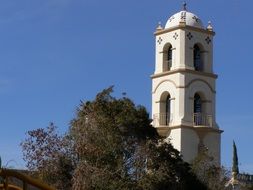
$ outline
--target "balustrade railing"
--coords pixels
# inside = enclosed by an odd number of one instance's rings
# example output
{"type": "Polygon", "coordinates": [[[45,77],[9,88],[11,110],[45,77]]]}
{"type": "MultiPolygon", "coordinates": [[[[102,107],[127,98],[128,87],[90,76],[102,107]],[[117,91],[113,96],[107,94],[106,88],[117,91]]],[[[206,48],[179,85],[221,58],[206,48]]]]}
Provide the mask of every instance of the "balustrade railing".
{"type": "MultiPolygon", "coordinates": [[[[173,115],[170,113],[158,113],[153,115],[153,124],[155,127],[164,126],[171,126],[172,124],[173,119],[173,115]]],[[[213,127],[213,120],[212,115],[205,114],[201,113],[194,113],[193,116],[193,125],[196,126],[204,126],[213,127]]]]}
{"type": "Polygon", "coordinates": [[[194,126],[205,126],[212,127],[213,125],[212,121],[213,121],[212,115],[205,114],[201,113],[194,113],[193,116],[193,122],[194,126]]]}
{"type": "Polygon", "coordinates": [[[157,127],[158,126],[170,126],[172,122],[172,120],[173,118],[171,113],[157,113],[159,114],[154,114],[153,119],[153,125],[157,127]]]}

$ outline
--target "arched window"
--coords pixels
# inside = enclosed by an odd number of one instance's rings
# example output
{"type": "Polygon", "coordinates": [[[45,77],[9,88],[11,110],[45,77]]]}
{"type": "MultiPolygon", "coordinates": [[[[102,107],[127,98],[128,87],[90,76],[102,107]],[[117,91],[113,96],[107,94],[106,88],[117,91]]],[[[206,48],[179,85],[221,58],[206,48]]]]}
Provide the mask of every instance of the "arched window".
{"type": "Polygon", "coordinates": [[[159,116],[156,118],[159,118],[159,125],[164,126],[170,126],[168,125],[172,122],[171,107],[171,98],[170,94],[166,91],[162,93],[160,100],[160,110],[157,116],[159,116]]]}
{"type": "Polygon", "coordinates": [[[195,125],[201,125],[202,123],[202,113],[201,115],[202,111],[202,105],[201,96],[200,98],[199,94],[195,94],[194,99],[194,121],[195,125]]]}
{"type": "Polygon", "coordinates": [[[197,94],[195,94],[194,99],[194,113],[201,113],[202,112],[201,97],[197,94]]]}
{"type": "Polygon", "coordinates": [[[168,49],[167,56],[167,70],[171,70],[170,69],[172,65],[172,46],[170,45],[168,49]]]}
{"type": "Polygon", "coordinates": [[[193,54],[194,67],[196,71],[202,71],[203,67],[201,57],[201,51],[198,45],[194,45],[194,50],[193,52],[194,56],[193,54]]]}
{"type": "Polygon", "coordinates": [[[169,43],[168,43],[164,46],[163,51],[163,72],[168,71],[169,71],[172,65],[172,60],[173,54],[172,45],[169,43]]]}
{"type": "Polygon", "coordinates": [[[166,125],[169,125],[170,121],[170,117],[171,103],[171,98],[169,94],[168,95],[166,99],[166,113],[165,117],[166,121],[165,120],[166,125]]]}

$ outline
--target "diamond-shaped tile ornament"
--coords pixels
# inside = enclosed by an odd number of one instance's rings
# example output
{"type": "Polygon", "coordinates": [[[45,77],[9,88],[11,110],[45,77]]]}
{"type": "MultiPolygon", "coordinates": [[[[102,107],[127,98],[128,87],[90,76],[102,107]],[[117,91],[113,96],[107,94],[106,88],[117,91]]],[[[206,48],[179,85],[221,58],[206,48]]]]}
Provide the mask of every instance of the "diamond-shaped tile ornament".
{"type": "Polygon", "coordinates": [[[172,15],[169,19],[169,22],[173,22],[171,21],[176,18],[174,16],[173,17],[172,15]]]}
{"type": "Polygon", "coordinates": [[[182,11],[181,14],[181,22],[186,22],[186,11],[182,11]]]}
{"type": "Polygon", "coordinates": [[[174,39],[176,40],[178,38],[178,34],[176,32],[173,36],[174,39]]]}
{"type": "Polygon", "coordinates": [[[206,44],[210,44],[212,42],[209,36],[204,40],[208,43],[206,44]]]}
{"type": "Polygon", "coordinates": [[[187,36],[190,41],[193,37],[193,36],[190,31],[187,35],[187,36]]]}
{"type": "Polygon", "coordinates": [[[197,22],[199,22],[199,18],[195,16],[193,16],[192,19],[193,19],[197,22]]]}
{"type": "Polygon", "coordinates": [[[157,41],[158,44],[160,45],[162,42],[163,41],[161,37],[159,37],[157,41]]]}

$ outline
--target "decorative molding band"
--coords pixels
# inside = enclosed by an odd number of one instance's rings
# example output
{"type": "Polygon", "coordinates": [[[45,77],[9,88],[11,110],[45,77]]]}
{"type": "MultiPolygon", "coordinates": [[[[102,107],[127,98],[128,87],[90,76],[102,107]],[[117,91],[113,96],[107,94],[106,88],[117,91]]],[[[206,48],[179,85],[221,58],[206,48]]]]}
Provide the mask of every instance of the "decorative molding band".
{"type": "MultiPolygon", "coordinates": [[[[199,52],[201,53],[208,53],[210,52],[206,50],[202,50],[202,51],[199,52]]],[[[194,50],[194,47],[189,47],[190,50],[194,50]]]]}
{"type": "Polygon", "coordinates": [[[206,133],[219,133],[219,134],[223,133],[223,130],[218,129],[220,128],[208,127],[196,127],[184,125],[174,125],[176,126],[164,127],[157,127],[155,128],[158,132],[160,135],[167,137],[171,130],[183,128],[188,129],[195,131],[198,135],[203,136],[199,134],[203,133],[201,134],[206,133]]]}
{"type": "MultiPolygon", "coordinates": [[[[167,52],[163,50],[163,51],[158,52],[161,54],[161,53],[165,53],[167,52]]],[[[171,50],[176,50],[176,48],[171,48],[171,50]]]]}
{"type": "Polygon", "coordinates": [[[188,30],[186,29],[195,31],[199,32],[206,33],[206,34],[214,36],[215,34],[215,32],[211,31],[209,31],[205,29],[198,28],[186,25],[180,25],[167,29],[165,29],[154,32],[154,34],[155,36],[163,34],[169,32],[179,29],[186,30],[184,31],[188,30]]]}
{"type": "MultiPolygon", "coordinates": [[[[210,100],[203,100],[200,102],[205,103],[212,103],[212,101],[210,100]]],[[[194,100],[194,97],[189,97],[190,100],[194,100]]]]}
{"type": "Polygon", "coordinates": [[[151,75],[152,80],[153,78],[157,78],[162,76],[169,75],[177,73],[186,73],[186,72],[188,73],[195,74],[199,75],[213,78],[217,79],[218,77],[218,75],[211,73],[204,72],[200,71],[197,71],[189,69],[185,69],[179,68],[181,69],[170,70],[172,71],[167,71],[157,74],[151,75]]]}
{"type": "MultiPolygon", "coordinates": [[[[166,101],[164,101],[158,100],[160,101],[155,101],[155,103],[166,103],[166,101]]],[[[171,98],[168,100],[175,100],[175,98],[171,98]]]]}
{"type": "Polygon", "coordinates": [[[210,100],[202,100],[203,103],[212,103],[212,101],[210,100]]]}

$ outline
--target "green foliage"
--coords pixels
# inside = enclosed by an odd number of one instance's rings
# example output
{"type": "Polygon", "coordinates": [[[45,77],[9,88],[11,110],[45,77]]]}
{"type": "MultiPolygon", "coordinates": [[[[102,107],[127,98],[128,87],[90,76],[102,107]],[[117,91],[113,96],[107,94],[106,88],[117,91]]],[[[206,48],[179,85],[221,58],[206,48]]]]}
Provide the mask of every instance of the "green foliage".
{"type": "Polygon", "coordinates": [[[191,171],[189,164],[183,161],[179,153],[171,144],[166,142],[162,140],[156,141],[149,141],[148,146],[148,151],[147,172],[140,181],[140,185],[141,189],[150,190],[187,190],[196,189],[201,190],[207,189],[205,185],[200,182],[197,178],[191,171]]]}
{"type": "Polygon", "coordinates": [[[81,102],[78,108],[76,117],[71,122],[71,126],[69,131],[65,137],[58,136],[56,132],[50,128],[46,130],[40,129],[28,132],[28,138],[22,143],[24,156],[27,163],[28,168],[35,170],[48,182],[54,185],[57,189],[92,190],[113,190],[117,189],[128,190],[148,190],[185,189],[207,189],[196,177],[190,170],[189,165],[183,161],[178,151],[174,149],[170,143],[166,142],[159,137],[155,129],[150,125],[151,121],[147,112],[143,106],[136,106],[130,99],[125,97],[117,99],[111,95],[114,88],[110,87],[97,95],[94,101],[81,102]]]}
{"type": "Polygon", "coordinates": [[[104,188],[111,189],[120,188],[132,189],[138,178],[142,175],[145,162],[145,158],[141,154],[144,150],[143,146],[146,140],[152,138],[157,138],[158,136],[155,129],[151,126],[149,118],[145,108],[141,106],[135,106],[133,102],[130,99],[126,98],[117,99],[111,96],[112,88],[108,88],[97,95],[96,99],[92,102],[81,103],[77,116],[72,122],[72,125],[70,133],[73,137],[75,144],[75,149],[79,157],[79,162],[74,177],[74,189],[99,189],[104,188]]]}
{"type": "Polygon", "coordinates": [[[207,150],[204,150],[199,153],[199,154],[194,160],[192,163],[192,168],[191,166],[193,173],[197,176],[199,180],[207,186],[209,190],[222,190],[224,189],[226,184],[229,180],[229,172],[223,168],[222,167],[218,167],[214,161],[213,157],[209,155],[207,150]]]}
{"type": "Polygon", "coordinates": [[[233,161],[232,172],[236,173],[235,174],[235,175],[239,174],[238,161],[237,150],[234,140],[233,142],[233,161]]]}

